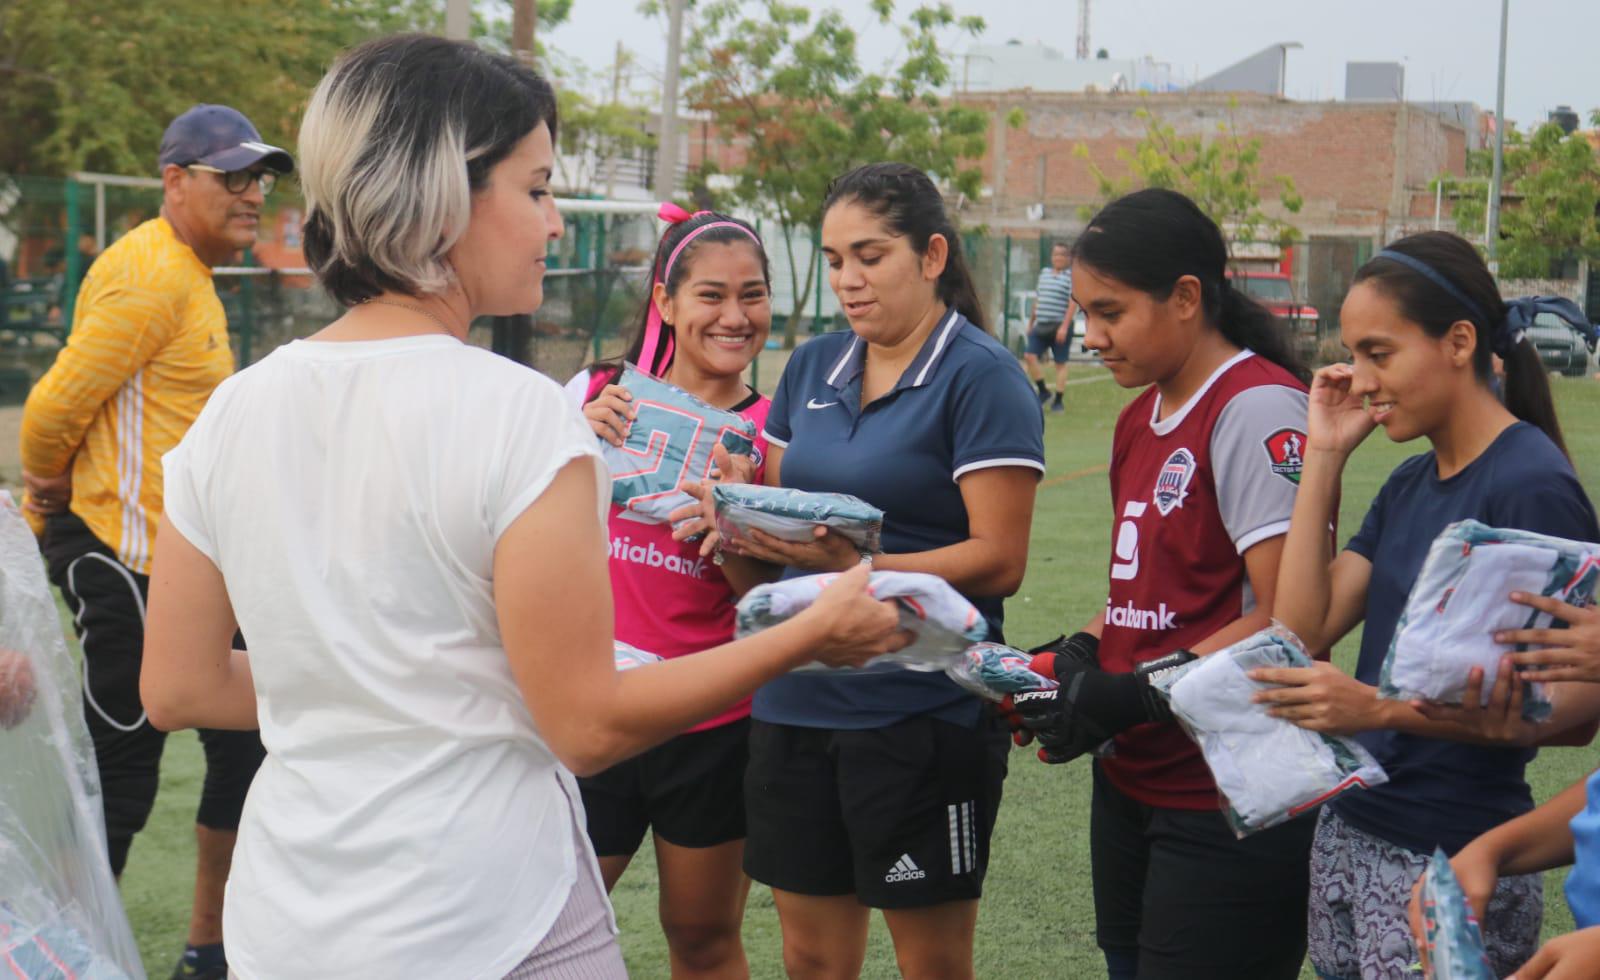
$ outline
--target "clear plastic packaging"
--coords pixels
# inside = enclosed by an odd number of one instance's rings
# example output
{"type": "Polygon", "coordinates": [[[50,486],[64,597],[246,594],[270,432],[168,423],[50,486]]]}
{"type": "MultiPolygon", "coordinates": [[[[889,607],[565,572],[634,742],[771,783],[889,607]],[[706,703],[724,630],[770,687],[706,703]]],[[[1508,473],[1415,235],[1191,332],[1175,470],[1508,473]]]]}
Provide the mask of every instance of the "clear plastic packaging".
{"type": "Polygon", "coordinates": [[[1059,683],[1036,672],[1030,667],[1032,656],[1026,652],[997,643],[979,642],[967,648],[960,660],[945,669],[945,673],[958,684],[972,693],[991,701],[998,702],[1008,695],[1027,691],[1056,689],[1059,683]]]}
{"type": "MultiPolygon", "coordinates": [[[[974,606],[938,576],[921,573],[878,571],[870,574],[869,593],[881,600],[895,600],[902,627],[915,634],[915,640],[904,649],[872,659],[862,668],[831,668],[815,663],[800,670],[835,670],[840,673],[888,668],[902,668],[921,671],[943,671],[960,662],[969,646],[986,638],[988,623],[974,606]]],[[[737,605],[736,636],[744,637],[787,620],[810,606],[837,575],[831,573],[792,578],[754,588],[737,605]]]]}
{"type": "Polygon", "coordinates": [[[619,672],[663,661],[663,657],[640,650],[619,640],[614,640],[615,669],[619,672]]]}
{"type": "MultiPolygon", "coordinates": [[[[1513,590],[1557,598],[1577,606],[1592,605],[1600,578],[1600,546],[1521,530],[1491,528],[1473,519],[1450,524],[1434,541],[1410,593],[1380,673],[1380,697],[1461,705],[1470,668],[1479,667],[1485,672],[1482,697],[1486,703],[1498,674],[1500,659],[1512,649],[1492,640],[1498,630],[1554,627],[1551,616],[1508,600],[1513,590]]],[[[1544,684],[1529,683],[1524,693],[1523,718],[1532,721],[1545,721],[1553,710],[1544,684]]]]}
{"type": "Polygon", "coordinates": [[[0,824],[0,962],[25,980],[78,976],[97,980],[144,979],[144,973],[109,864],[95,758],[83,718],[78,670],[66,642],[36,542],[9,494],[0,490],[0,824]]]}
{"type": "Polygon", "coordinates": [[[1444,852],[1436,848],[1422,876],[1420,898],[1424,928],[1425,977],[1429,980],[1497,980],[1488,958],[1478,923],[1444,852]]]}
{"type": "Polygon", "coordinates": [[[1352,739],[1313,732],[1267,714],[1266,706],[1251,701],[1252,695],[1266,686],[1249,679],[1247,672],[1260,667],[1310,667],[1313,663],[1296,636],[1277,624],[1228,647],[1151,678],[1151,685],[1168,695],[1175,717],[1199,746],[1219,789],[1225,817],[1239,837],[1283,823],[1347,791],[1385,783],[1388,776],[1368,752],[1352,739]]]}
{"type": "Polygon", "coordinates": [[[883,512],[857,497],[836,493],[819,493],[783,488],[744,484],[716,484],[712,489],[717,529],[725,540],[736,541],[748,535],[748,531],[753,528],[785,541],[800,542],[811,540],[813,529],[818,526],[827,527],[850,539],[860,553],[872,554],[880,550],[883,512]]]}
{"type": "Polygon", "coordinates": [[[714,468],[712,448],[720,442],[732,455],[755,456],[756,425],[735,413],[716,408],[691,394],[628,363],[616,383],[628,389],[636,415],[623,446],[617,447],[601,439],[602,455],[611,474],[613,502],[643,523],[666,523],[671,512],[695,501],[678,487],[685,482],[704,482],[714,468]]]}

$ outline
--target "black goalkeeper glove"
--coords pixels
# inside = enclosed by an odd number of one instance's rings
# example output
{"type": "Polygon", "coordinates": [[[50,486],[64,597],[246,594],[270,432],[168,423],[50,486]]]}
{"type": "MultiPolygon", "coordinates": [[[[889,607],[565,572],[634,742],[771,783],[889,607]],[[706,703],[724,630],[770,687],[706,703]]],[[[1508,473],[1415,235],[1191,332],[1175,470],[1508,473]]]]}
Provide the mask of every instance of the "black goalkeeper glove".
{"type": "Polygon", "coordinates": [[[1086,663],[1079,657],[1056,652],[1053,671],[1060,686],[1054,690],[1027,692],[1014,696],[1014,709],[1024,725],[1039,738],[1041,760],[1054,764],[1064,763],[1095,749],[1121,732],[1145,723],[1171,721],[1172,713],[1165,696],[1149,685],[1148,676],[1194,659],[1194,655],[1183,649],[1141,665],[1134,673],[1107,673],[1094,662],[1086,663]]]}
{"type": "MultiPolygon", "coordinates": [[[[1036,671],[1042,663],[1048,663],[1041,675],[1052,679],[1056,657],[1064,657],[1074,662],[1090,665],[1097,665],[1098,638],[1087,632],[1080,631],[1070,637],[1062,635],[1047,643],[1030,649],[1026,652],[1032,656],[1036,671]]],[[[1026,746],[1034,740],[1034,732],[1025,725],[1022,718],[1013,705],[1014,696],[1009,696],[1002,701],[997,710],[1000,715],[1010,726],[1014,743],[1019,746],[1026,746]]]]}

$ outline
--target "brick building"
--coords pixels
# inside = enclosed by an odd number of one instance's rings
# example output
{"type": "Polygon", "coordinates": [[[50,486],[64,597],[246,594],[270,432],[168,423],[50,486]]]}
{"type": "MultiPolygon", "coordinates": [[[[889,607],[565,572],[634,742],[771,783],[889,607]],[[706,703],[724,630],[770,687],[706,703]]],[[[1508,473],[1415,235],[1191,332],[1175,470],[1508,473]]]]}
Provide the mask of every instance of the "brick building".
{"type": "Polygon", "coordinates": [[[1431,222],[1435,200],[1428,184],[1437,174],[1464,174],[1467,140],[1465,129],[1439,114],[1400,102],[1299,102],[1253,94],[1174,93],[1136,96],[1086,93],[1043,93],[1023,91],[962,95],[961,100],[989,112],[994,120],[982,169],[992,194],[974,209],[973,217],[996,229],[1022,232],[1031,229],[1070,234],[1081,226],[1079,207],[1096,203],[1099,194],[1088,162],[1114,176],[1127,172],[1116,153],[1132,149],[1146,134],[1146,123],[1135,114],[1142,107],[1184,136],[1216,134],[1218,125],[1227,121],[1241,139],[1260,139],[1261,194],[1267,211],[1294,223],[1307,238],[1327,236],[1369,238],[1376,243],[1431,222]],[[1275,176],[1291,176],[1305,204],[1297,215],[1279,209],[1275,176]],[[1016,129],[1006,124],[1007,114],[1020,107],[1026,121],[1016,129]]]}

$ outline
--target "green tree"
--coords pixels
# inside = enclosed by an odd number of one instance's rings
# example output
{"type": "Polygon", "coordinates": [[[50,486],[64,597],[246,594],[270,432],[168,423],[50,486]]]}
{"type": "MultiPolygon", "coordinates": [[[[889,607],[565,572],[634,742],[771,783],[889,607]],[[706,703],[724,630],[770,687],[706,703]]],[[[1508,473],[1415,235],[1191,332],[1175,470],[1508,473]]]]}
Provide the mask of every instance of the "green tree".
{"type": "MultiPolygon", "coordinates": [[[[1215,135],[1180,136],[1174,128],[1143,107],[1135,113],[1146,125],[1146,135],[1130,150],[1117,150],[1116,158],[1128,168],[1126,176],[1111,176],[1094,163],[1089,164],[1103,202],[1137,189],[1151,187],[1172,189],[1188,195],[1220,227],[1230,244],[1267,241],[1286,247],[1299,237],[1298,229],[1285,220],[1266,213],[1261,206],[1260,139],[1241,139],[1230,118],[1218,123],[1215,135]]],[[[1278,202],[1288,213],[1298,213],[1303,202],[1291,177],[1279,174],[1269,181],[1276,188],[1278,202]]],[[[1089,160],[1088,149],[1081,144],[1075,150],[1082,159],[1089,160]]],[[[1094,209],[1085,208],[1084,218],[1094,209]]]]}
{"type": "MultiPolygon", "coordinates": [[[[1505,200],[1500,219],[1499,261],[1501,274],[1508,278],[1538,278],[1552,275],[1563,260],[1576,255],[1600,256],[1600,224],[1595,213],[1600,201],[1600,160],[1583,133],[1566,134],[1556,123],[1544,123],[1529,137],[1513,129],[1507,131],[1504,155],[1504,177],[1511,192],[1505,200]]],[[[1487,218],[1486,186],[1492,173],[1492,149],[1468,154],[1467,179],[1443,178],[1445,193],[1456,195],[1452,212],[1461,233],[1482,240],[1487,218]]]]}
{"type": "MultiPolygon", "coordinates": [[[[980,18],[957,18],[948,2],[916,6],[898,26],[903,42],[899,56],[880,72],[863,71],[858,57],[856,33],[837,9],[814,15],[806,6],[781,0],[715,0],[701,8],[687,48],[687,102],[709,113],[721,133],[739,138],[743,162],[728,173],[734,182],[723,203],[741,204],[773,218],[782,233],[790,268],[794,302],[785,331],[785,343],[791,347],[816,282],[816,262],[805,263],[803,274],[796,261],[794,238],[820,226],[822,203],[830,180],[856,166],[878,160],[899,160],[928,172],[955,194],[976,197],[982,176],[974,162],[984,154],[988,115],[946,100],[938,93],[950,83],[950,63],[943,40],[952,33],[978,34],[984,26],[980,18]]],[[[869,0],[870,13],[882,24],[896,23],[893,0],[869,0]]],[[[697,174],[698,197],[706,197],[708,172],[697,174]]]]}
{"type": "MultiPolygon", "coordinates": [[[[0,0],[0,172],[61,175],[84,169],[125,174],[154,174],[161,134],[172,118],[197,102],[227,103],[248,115],[269,142],[292,147],[308,94],[340,50],[371,37],[402,30],[443,31],[443,4],[435,0],[122,0],[112,3],[85,3],[80,0],[0,0]]],[[[474,34],[491,46],[503,47],[509,38],[509,0],[494,0],[475,9],[474,34]]],[[[548,29],[569,13],[572,0],[540,0],[540,23],[548,29]]]]}
{"type": "Polygon", "coordinates": [[[632,63],[632,55],[619,47],[618,60],[607,68],[603,80],[578,64],[554,66],[552,71],[560,81],[557,93],[559,106],[559,152],[556,165],[560,184],[572,193],[585,194],[604,190],[607,182],[607,165],[617,159],[657,145],[657,138],[648,128],[653,113],[649,108],[626,101],[621,90],[621,79],[632,63]]]}

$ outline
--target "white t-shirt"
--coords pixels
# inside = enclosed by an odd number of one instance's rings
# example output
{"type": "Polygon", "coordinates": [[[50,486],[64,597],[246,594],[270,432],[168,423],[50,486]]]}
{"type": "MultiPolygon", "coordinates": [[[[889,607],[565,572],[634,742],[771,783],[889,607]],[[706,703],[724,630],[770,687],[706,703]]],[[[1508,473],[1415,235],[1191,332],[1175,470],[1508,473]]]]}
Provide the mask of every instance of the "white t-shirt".
{"type": "Polygon", "coordinates": [[[511,674],[495,615],[491,570],[496,541],[571,459],[589,456],[599,473],[596,519],[603,521],[609,485],[591,432],[554,382],[525,367],[442,335],[356,343],[293,342],[222,384],[179,446],[165,457],[165,509],[173,527],[217,564],[248,645],[266,758],[249,792],[227,890],[224,918],[230,965],[241,977],[503,977],[538,944],[562,908],[578,869],[573,830],[584,825],[575,781],[540,738],[511,674]]]}

